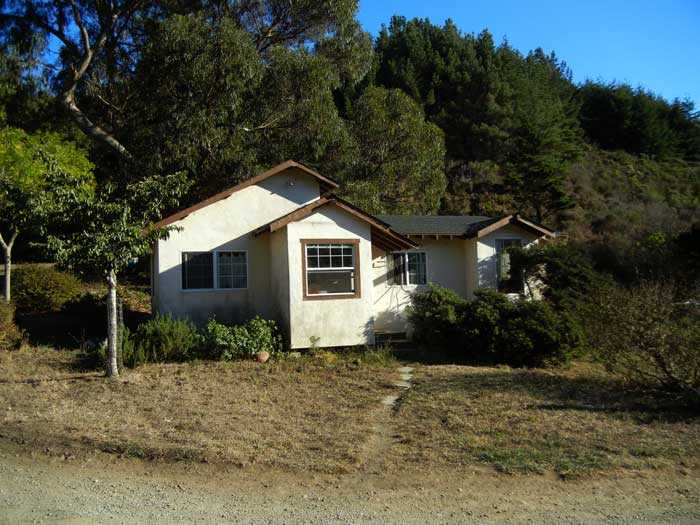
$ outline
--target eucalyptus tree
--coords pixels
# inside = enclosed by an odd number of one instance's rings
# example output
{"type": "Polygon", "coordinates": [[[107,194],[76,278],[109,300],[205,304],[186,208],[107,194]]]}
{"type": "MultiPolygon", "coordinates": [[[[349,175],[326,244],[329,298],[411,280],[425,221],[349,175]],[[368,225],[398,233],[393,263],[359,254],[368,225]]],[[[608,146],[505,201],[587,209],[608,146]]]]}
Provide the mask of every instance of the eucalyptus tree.
{"type": "Polygon", "coordinates": [[[58,99],[84,134],[104,145],[120,159],[130,161],[134,159],[128,133],[124,133],[125,122],[134,116],[133,102],[140,98],[153,100],[151,92],[136,91],[131,81],[142,54],[159,23],[176,14],[202,14],[213,27],[223,21],[230,21],[248,33],[256,51],[263,56],[276,47],[300,48],[352,27],[358,4],[357,0],[214,0],[195,2],[140,0],[91,1],[87,0],[11,0],[0,3],[0,37],[28,55],[41,56],[43,65],[53,79],[58,99]]]}
{"type": "Polygon", "coordinates": [[[350,109],[350,127],[355,150],[346,161],[348,165],[343,173],[343,193],[349,200],[375,214],[436,214],[447,183],[444,170],[445,157],[444,134],[436,125],[426,121],[420,106],[401,90],[370,87],[350,109]]]}

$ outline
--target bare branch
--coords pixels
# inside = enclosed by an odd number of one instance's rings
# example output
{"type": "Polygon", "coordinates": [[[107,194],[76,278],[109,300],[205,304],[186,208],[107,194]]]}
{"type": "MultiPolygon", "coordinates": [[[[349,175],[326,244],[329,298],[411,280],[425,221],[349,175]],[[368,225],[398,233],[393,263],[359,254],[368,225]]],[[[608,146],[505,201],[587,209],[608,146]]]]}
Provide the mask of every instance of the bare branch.
{"type": "Polygon", "coordinates": [[[83,22],[81,14],[76,5],[74,0],[70,0],[74,20],[82,35],[84,49],[86,53],[90,53],[91,49],[89,35],[86,27],[83,22]]]}

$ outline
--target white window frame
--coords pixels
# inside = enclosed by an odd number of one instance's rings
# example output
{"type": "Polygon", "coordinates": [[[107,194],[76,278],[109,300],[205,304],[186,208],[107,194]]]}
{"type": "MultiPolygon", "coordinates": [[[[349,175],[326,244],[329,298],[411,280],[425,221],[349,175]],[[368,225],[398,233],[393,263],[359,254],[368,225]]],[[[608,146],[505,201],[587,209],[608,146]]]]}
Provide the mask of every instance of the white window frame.
{"type": "Polygon", "coordinates": [[[399,284],[388,284],[388,286],[414,287],[427,286],[429,281],[428,276],[428,261],[427,252],[423,250],[409,250],[405,251],[398,251],[387,253],[387,259],[396,255],[402,255],[404,259],[403,269],[404,267],[403,277],[405,281],[405,284],[397,283],[399,284]],[[425,261],[425,283],[410,283],[409,279],[408,254],[423,254],[425,261]]]}
{"type": "Polygon", "coordinates": [[[230,249],[232,250],[215,250],[211,251],[203,250],[195,250],[181,251],[179,259],[181,268],[180,287],[180,291],[185,293],[194,292],[222,292],[244,290],[248,290],[249,286],[249,269],[250,267],[248,250],[230,249]],[[182,288],[182,272],[185,271],[182,262],[182,256],[186,253],[208,253],[212,255],[213,271],[213,288],[182,288]],[[217,254],[220,253],[244,253],[246,260],[246,287],[238,288],[224,288],[218,287],[218,275],[217,254]]]}
{"type": "Polygon", "coordinates": [[[354,298],[360,296],[359,288],[360,284],[358,276],[359,268],[359,242],[353,239],[341,240],[334,240],[330,241],[325,239],[317,241],[312,239],[302,239],[304,263],[304,299],[315,299],[327,297],[332,298],[354,298]],[[350,267],[342,267],[310,268],[308,264],[308,252],[309,246],[332,246],[334,245],[347,245],[352,247],[352,262],[354,264],[350,267]],[[310,273],[331,273],[335,271],[340,272],[347,272],[351,270],[354,290],[347,292],[321,293],[309,293],[309,280],[308,278],[310,273]]]}

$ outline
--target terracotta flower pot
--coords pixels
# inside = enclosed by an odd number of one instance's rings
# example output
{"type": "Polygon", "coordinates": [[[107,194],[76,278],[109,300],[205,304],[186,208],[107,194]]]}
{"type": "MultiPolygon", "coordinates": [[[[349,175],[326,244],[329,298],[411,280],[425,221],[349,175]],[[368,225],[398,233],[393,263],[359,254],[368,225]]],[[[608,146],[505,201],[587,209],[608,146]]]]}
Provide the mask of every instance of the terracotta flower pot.
{"type": "Polygon", "coordinates": [[[255,356],[256,360],[260,363],[264,363],[268,361],[270,356],[269,352],[265,351],[260,351],[255,354],[255,356]]]}

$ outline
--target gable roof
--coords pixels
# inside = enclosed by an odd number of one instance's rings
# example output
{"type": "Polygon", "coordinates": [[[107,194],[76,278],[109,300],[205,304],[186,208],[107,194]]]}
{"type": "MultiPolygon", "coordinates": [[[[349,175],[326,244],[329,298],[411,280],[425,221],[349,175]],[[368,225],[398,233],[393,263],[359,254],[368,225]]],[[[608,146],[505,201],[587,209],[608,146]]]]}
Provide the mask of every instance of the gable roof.
{"type": "Polygon", "coordinates": [[[338,188],[338,184],[315,171],[295,161],[289,160],[221,192],[207,199],[163,219],[155,224],[153,228],[158,228],[166,226],[184,218],[194,212],[217,202],[225,199],[234,193],[252,185],[256,184],[272,176],[291,168],[295,168],[316,178],[319,182],[321,193],[326,193],[334,189],[338,188]]]}
{"type": "Polygon", "coordinates": [[[419,216],[397,215],[379,215],[379,219],[386,222],[396,231],[404,235],[439,236],[445,236],[467,238],[480,238],[491,233],[504,226],[511,224],[518,226],[539,236],[554,236],[554,231],[535,223],[522,218],[517,214],[491,218],[483,216],[419,216]]]}
{"type": "Polygon", "coordinates": [[[328,205],[333,205],[349,213],[363,221],[370,224],[372,237],[372,243],[385,250],[392,251],[409,249],[418,247],[415,243],[403,235],[397,232],[387,223],[378,218],[367,213],[346,201],[336,196],[324,196],[258,228],[253,232],[256,236],[264,233],[277,231],[292,222],[298,221],[315,213],[318,209],[328,205]]]}

